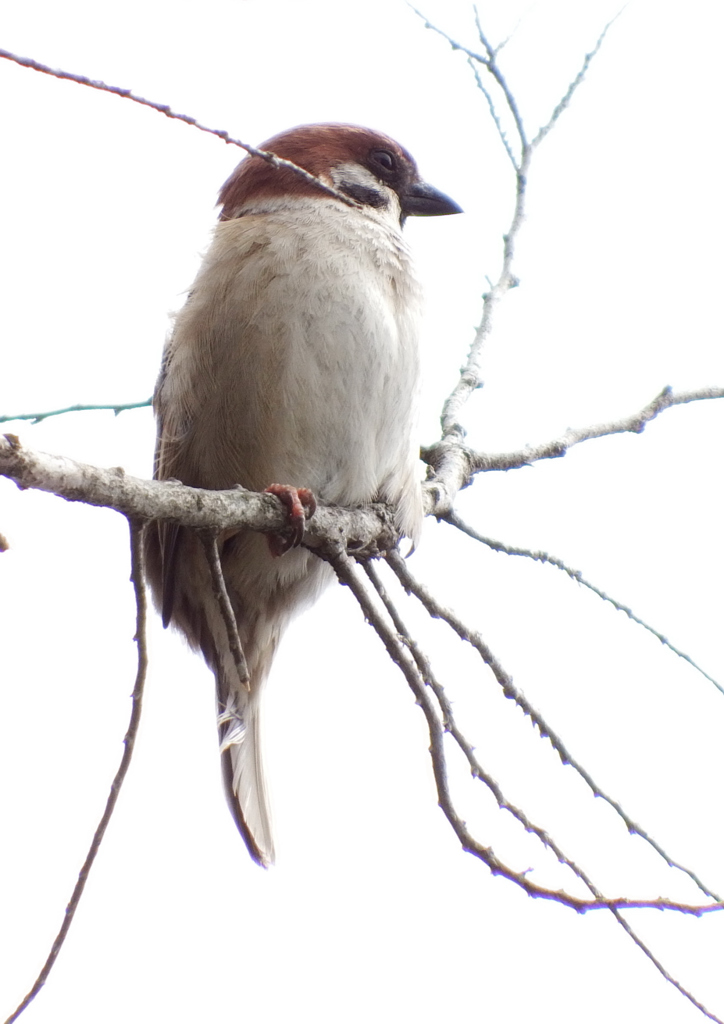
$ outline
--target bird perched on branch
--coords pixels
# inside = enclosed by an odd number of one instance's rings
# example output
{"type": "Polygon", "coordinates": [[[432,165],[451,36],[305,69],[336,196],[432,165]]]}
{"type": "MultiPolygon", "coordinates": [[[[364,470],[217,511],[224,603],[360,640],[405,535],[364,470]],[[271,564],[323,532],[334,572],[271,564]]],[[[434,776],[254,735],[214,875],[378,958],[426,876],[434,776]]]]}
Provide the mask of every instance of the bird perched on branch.
{"type": "MultiPolygon", "coordinates": [[[[220,223],[167,343],[154,399],[158,431],[154,476],[201,488],[271,490],[287,504],[298,542],[315,495],[326,503],[353,506],[380,500],[394,505],[399,533],[417,541],[422,519],[416,428],[420,294],[401,229],[407,216],[460,213],[454,201],[421,180],[412,156],[388,136],[365,128],[338,123],[296,127],[272,138],[261,147],[301,167],[342,195],[334,196],[292,170],[253,156],[244,158],[220,190],[220,223]]],[[[247,530],[218,537],[219,558],[249,672],[248,685],[241,682],[201,541],[193,531],[161,522],[146,532],[149,582],[166,626],[172,622],[203,655],[216,678],[223,777],[232,814],[253,859],[267,867],[274,859],[273,841],[260,750],[260,698],[279,640],[291,616],[314,601],[332,577],[330,567],[303,547],[247,530]]]]}

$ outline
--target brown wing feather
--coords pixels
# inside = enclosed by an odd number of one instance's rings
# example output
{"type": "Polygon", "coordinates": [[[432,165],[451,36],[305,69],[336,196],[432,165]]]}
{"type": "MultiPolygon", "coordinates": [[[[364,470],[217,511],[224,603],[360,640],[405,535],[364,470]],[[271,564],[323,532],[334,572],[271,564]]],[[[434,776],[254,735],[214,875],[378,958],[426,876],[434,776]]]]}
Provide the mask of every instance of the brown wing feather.
{"type": "MultiPolygon", "coordinates": [[[[177,524],[157,522],[148,529],[147,552],[149,559],[149,571],[161,585],[155,589],[161,596],[160,610],[164,627],[168,626],[173,616],[176,592],[177,569],[179,550],[183,531],[177,524]]],[[[153,405],[157,424],[157,434],[154,458],[154,479],[165,480],[172,478],[173,472],[169,450],[166,417],[162,397],[162,391],[172,356],[170,346],[167,344],[155,389],[153,405]]]]}

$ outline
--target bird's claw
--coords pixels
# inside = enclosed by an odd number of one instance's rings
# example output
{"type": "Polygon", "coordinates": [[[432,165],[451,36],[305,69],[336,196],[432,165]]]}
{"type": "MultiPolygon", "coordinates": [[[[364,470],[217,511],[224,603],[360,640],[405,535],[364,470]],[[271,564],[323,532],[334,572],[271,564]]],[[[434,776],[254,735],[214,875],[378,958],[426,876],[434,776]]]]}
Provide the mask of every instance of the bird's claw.
{"type": "Polygon", "coordinates": [[[265,493],[271,493],[281,501],[287,512],[287,519],[288,531],[284,535],[278,534],[271,534],[266,537],[272,556],[278,557],[301,543],[304,533],[306,520],[312,517],[316,509],[316,500],[312,491],[307,488],[297,488],[289,485],[277,484],[272,484],[265,489],[265,493]]]}

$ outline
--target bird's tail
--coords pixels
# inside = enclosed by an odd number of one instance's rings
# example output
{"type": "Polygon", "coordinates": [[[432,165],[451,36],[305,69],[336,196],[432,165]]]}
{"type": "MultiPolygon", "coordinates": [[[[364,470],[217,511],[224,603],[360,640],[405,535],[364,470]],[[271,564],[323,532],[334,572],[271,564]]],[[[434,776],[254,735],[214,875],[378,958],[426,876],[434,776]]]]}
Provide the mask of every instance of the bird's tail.
{"type": "Polygon", "coordinates": [[[327,566],[308,552],[298,549],[272,561],[266,541],[262,536],[248,534],[234,537],[224,545],[225,577],[248,670],[248,685],[242,681],[229,645],[229,638],[218,607],[207,602],[204,611],[204,629],[200,630],[200,646],[216,677],[218,705],[218,721],[223,777],[230,810],[252,858],[266,868],[275,862],[269,802],[263,769],[260,721],[262,693],[280,640],[293,611],[313,601],[331,575],[327,566]]]}
{"type": "Polygon", "coordinates": [[[250,689],[240,683],[236,666],[228,654],[218,659],[216,670],[219,733],[222,773],[228,803],[233,817],[252,858],[264,868],[274,863],[274,850],[269,803],[262,762],[260,719],[262,686],[271,660],[273,648],[261,664],[249,665],[252,675],[250,689]]]}
{"type": "Polygon", "coordinates": [[[232,815],[253,859],[264,868],[274,863],[274,851],[269,804],[263,769],[260,739],[260,693],[252,694],[245,691],[231,691],[221,708],[218,720],[222,771],[227,798],[232,815]]]}

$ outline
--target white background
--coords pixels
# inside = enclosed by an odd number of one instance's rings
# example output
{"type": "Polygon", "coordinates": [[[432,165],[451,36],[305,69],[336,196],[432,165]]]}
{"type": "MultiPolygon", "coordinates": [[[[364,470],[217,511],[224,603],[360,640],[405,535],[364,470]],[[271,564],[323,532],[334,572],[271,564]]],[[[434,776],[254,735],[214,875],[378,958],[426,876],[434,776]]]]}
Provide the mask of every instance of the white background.
{"type": "MultiPolygon", "coordinates": [[[[585,916],[529,898],[461,851],[436,805],[421,714],[347,593],[336,589],[290,630],[267,691],[266,756],[273,794],[279,864],[266,874],[250,862],[224,804],[218,770],[211,676],[178,639],[152,624],[152,666],[136,758],[66,947],[27,1022],[414,1021],[688,1022],[703,1018],[659,976],[605,912],[585,916]]],[[[535,160],[517,270],[522,285],[506,299],[467,420],[474,444],[505,451],[640,408],[668,383],[679,389],[721,383],[721,15],[709,0],[641,0],[620,17],[578,96],[535,160]]],[[[110,4],[17,2],[5,5],[0,46],[132,90],[256,144],[296,122],[339,120],[374,126],[410,148],[427,179],[462,203],[466,216],[409,222],[406,228],[428,293],[424,442],[434,440],[437,416],[473,334],[486,274],[495,277],[514,192],[511,171],[465,61],[397,0],[346,3],[221,0],[110,4]]],[[[140,401],[151,393],[170,311],[179,308],[213,224],[215,192],[242,154],[210,137],[125,101],[0,62],[2,323],[0,413],[33,412],[77,403],[140,401]]],[[[135,667],[126,529],[122,517],[0,483],[0,528],[13,547],[0,561],[1,682],[0,1015],[9,1013],[33,981],[52,941],[120,757],[135,667]]],[[[487,552],[441,525],[431,524],[410,567],[480,629],[516,680],[596,778],[669,852],[724,890],[721,743],[724,697],[655,640],[551,568],[487,552]]],[[[722,677],[721,405],[710,402],[669,411],[640,435],[589,441],[561,460],[481,479],[460,500],[465,515],[489,535],[561,556],[660,629],[711,672],[722,677]]],[[[411,610],[404,613],[417,628],[486,767],[610,894],[698,900],[694,886],[664,867],[554,755],[471,655],[411,610]]],[[[526,18],[500,58],[531,131],[545,121],[616,5],[593,1],[485,4],[481,15],[494,42],[526,18]]],[[[7,424],[30,446],[149,476],[153,450],[153,417],[145,411],[69,415],[37,425],[7,424]]],[[[713,914],[700,921],[648,911],[628,916],[672,972],[714,1010],[724,1015],[724,920],[713,914]]],[[[479,838],[542,884],[571,885],[571,879],[459,772],[459,796],[479,838]]],[[[429,0],[429,16],[475,49],[472,11],[460,0],[429,0]]]]}

